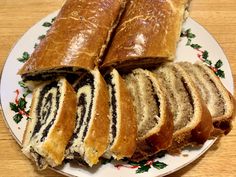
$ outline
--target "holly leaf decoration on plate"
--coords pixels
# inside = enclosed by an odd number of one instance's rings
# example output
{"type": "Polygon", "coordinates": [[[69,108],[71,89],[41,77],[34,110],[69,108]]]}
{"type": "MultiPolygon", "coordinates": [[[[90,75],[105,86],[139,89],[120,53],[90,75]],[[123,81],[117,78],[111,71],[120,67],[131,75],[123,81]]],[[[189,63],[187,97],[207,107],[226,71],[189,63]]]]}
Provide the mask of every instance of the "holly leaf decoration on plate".
{"type": "Polygon", "coordinates": [[[17,58],[17,60],[23,63],[24,63],[29,59],[30,55],[28,52],[23,52],[22,57],[21,58],[17,58]]]}
{"type": "Polygon", "coordinates": [[[136,173],[141,173],[146,172],[152,167],[149,165],[143,165],[139,167],[136,171],[136,173]]]}
{"type": "Polygon", "coordinates": [[[162,162],[157,161],[155,162],[151,165],[155,168],[159,170],[165,168],[167,165],[166,164],[162,162]]]}
{"type": "Polygon", "coordinates": [[[214,66],[212,66],[213,64],[211,60],[209,58],[209,54],[207,50],[202,50],[202,46],[198,44],[192,44],[192,39],[196,37],[196,35],[190,31],[192,30],[190,29],[186,29],[188,30],[183,30],[181,33],[181,37],[186,37],[187,39],[187,41],[186,46],[190,46],[193,49],[198,51],[198,53],[197,55],[200,60],[208,65],[214,72],[217,76],[221,78],[225,78],[225,72],[221,69],[219,69],[223,66],[223,62],[220,60],[217,61],[214,66]]]}

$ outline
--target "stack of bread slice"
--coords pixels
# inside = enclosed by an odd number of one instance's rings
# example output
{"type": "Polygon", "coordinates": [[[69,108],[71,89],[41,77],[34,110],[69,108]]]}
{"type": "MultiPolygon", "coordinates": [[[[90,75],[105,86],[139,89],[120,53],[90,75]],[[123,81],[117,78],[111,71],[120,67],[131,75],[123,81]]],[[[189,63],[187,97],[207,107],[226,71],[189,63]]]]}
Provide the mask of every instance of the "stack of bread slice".
{"type": "Polygon", "coordinates": [[[188,145],[195,145],[202,144],[209,138],[213,128],[211,116],[198,91],[197,88],[193,82],[190,77],[178,64],[171,63],[169,64],[165,64],[157,68],[153,73],[156,73],[156,77],[160,78],[163,87],[167,88],[167,97],[170,108],[172,113],[174,117],[174,130],[172,146],[168,149],[170,153],[175,153],[180,151],[184,147],[188,145]]]}
{"type": "Polygon", "coordinates": [[[231,123],[235,113],[234,100],[232,96],[226,89],[211,69],[205,65],[199,63],[193,64],[185,62],[167,63],[163,64],[151,71],[139,68],[134,70],[127,74],[120,75],[117,70],[111,68],[103,76],[98,69],[84,72],[73,84],[73,88],[64,78],[60,77],[54,81],[48,81],[36,87],[34,91],[30,115],[33,118],[28,123],[24,138],[23,152],[30,158],[35,160],[38,166],[42,169],[49,165],[54,166],[62,164],[64,158],[81,162],[92,166],[98,163],[101,157],[118,159],[129,158],[135,161],[146,159],[162,150],[166,150],[171,153],[179,153],[185,146],[199,146],[214,135],[227,134],[231,129],[231,123]],[[61,124],[62,119],[68,123],[61,124]],[[58,148],[49,148],[54,145],[58,148]],[[63,141],[60,140],[61,136],[63,141]]]}
{"type": "Polygon", "coordinates": [[[223,85],[219,79],[209,67],[199,62],[194,64],[193,64],[186,62],[182,62],[178,63],[178,65],[183,68],[186,72],[188,72],[191,78],[200,92],[202,97],[208,108],[210,112],[213,119],[214,130],[213,134],[216,135],[223,134],[221,133],[228,134],[232,127],[231,123],[234,116],[235,116],[234,107],[234,101],[233,97],[229,92],[223,85]]]}

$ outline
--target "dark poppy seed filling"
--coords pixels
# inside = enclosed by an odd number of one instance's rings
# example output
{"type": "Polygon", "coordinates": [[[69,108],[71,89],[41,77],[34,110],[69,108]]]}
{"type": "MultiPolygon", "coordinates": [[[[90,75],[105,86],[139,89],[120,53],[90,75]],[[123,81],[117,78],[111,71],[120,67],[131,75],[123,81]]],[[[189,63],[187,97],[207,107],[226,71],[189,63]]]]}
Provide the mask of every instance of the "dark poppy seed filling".
{"type": "Polygon", "coordinates": [[[36,107],[36,111],[37,121],[33,132],[31,138],[35,136],[37,133],[41,132],[40,139],[41,143],[46,138],[48,133],[56,118],[57,114],[57,110],[59,110],[60,98],[61,94],[59,89],[58,82],[54,81],[47,85],[41,90],[39,94],[39,98],[38,103],[36,107]]]}
{"type": "Polygon", "coordinates": [[[91,86],[94,91],[94,77],[91,73],[87,73],[81,76],[83,77],[79,79],[74,86],[75,91],[77,91],[84,86],[88,85],[92,85],[91,86]]]}
{"type": "Polygon", "coordinates": [[[80,154],[84,153],[80,149],[85,138],[90,124],[90,121],[92,112],[94,96],[95,89],[94,82],[94,77],[91,73],[87,73],[83,75],[81,75],[83,76],[76,81],[75,80],[74,88],[77,93],[77,108],[76,125],[71,139],[67,147],[66,154],[67,158],[69,159],[73,157],[74,159],[78,153],[80,154]]]}
{"type": "Polygon", "coordinates": [[[46,164],[46,162],[44,158],[39,154],[31,147],[30,150],[32,156],[35,160],[36,164],[40,169],[44,167],[46,164]]]}
{"type": "MultiPolygon", "coordinates": [[[[69,78],[68,82],[69,81],[70,83],[70,78],[77,78],[79,77],[77,76],[84,72],[86,71],[83,69],[76,68],[72,67],[67,67],[65,68],[61,68],[45,71],[43,71],[39,73],[23,74],[22,76],[22,80],[25,81],[39,81],[54,80],[59,76],[67,76],[67,80],[69,78]]],[[[71,79],[73,80],[75,79],[71,79]]]]}
{"type": "MultiPolygon", "coordinates": [[[[56,118],[57,112],[58,109],[59,111],[59,102],[60,96],[59,87],[57,87],[56,103],[56,110],[53,112],[54,116],[53,118],[44,130],[43,133],[43,137],[42,135],[41,141],[43,141],[46,137],[49,131],[49,130],[52,126],[56,118]]],[[[51,109],[51,108],[49,108],[50,111],[47,112],[51,112],[51,109]]],[[[52,94],[50,94],[51,96],[51,100],[52,98],[52,94]]],[[[52,106],[52,100],[50,101],[51,103],[52,106]]]]}
{"type": "MultiPolygon", "coordinates": [[[[85,116],[86,111],[86,107],[87,103],[85,97],[87,96],[83,93],[79,96],[78,101],[78,108],[81,107],[80,118],[81,116],[81,118],[78,123],[79,123],[78,128],[77,126],[78,130],[77,128],[76,132],[79,132],[82,126],[83,120],[82,118],[85,116]]],[[[78,138],[78,134],[76,133],[74,133],[74,138],[78,138]]],[[[77,114],[77,119],[78,121],[78,117],[79,117],[77,114]]]]}
{"type": "Polygon", "coordinates": [[[110,125],[110,135],[111,133],[110,141],[110,145],[112,145],[114,141],[114,140],[116,137],[117,131],[116,133],[117,129],[116,127],[117,123],[117,103],[116,94],[115,85],[112,81],[112,75],[110,74],[106,74],[105,77],[104,77],[109,89],[108,88],[109,92],[109,96],[110,94],[109,99],[110,97],[109,104],[112,117],[111,120],[112,121],[110,125]]]}
{"type": "MultiPolygon", "coordinates": [[[[86,86],[90,86],[91,89],[90,90],[91,99],[89,104],[88,113],[88,114],[85,118],[85,114],[83,117],[80,117],[85,119],[85,121],[84,121],[86,125],[83,132],[82,141],[83,141],[86,135],[88,129],[89,123],[91,116],[92,108],[93,104],[94,92],[94,76],[92,74],[88,73],[80,80],[80,82],[76,85],[77,91],[77,95],[79,100],[82,98],[80,97],[84,97],[83,99],[85,100],[86,94],[87,93],[80,93],[82,94],[78,95],[79,90],[84,87],[86,86]]],[[[89,103],[85,101],[84,101],[84,104],[80,106],[84,109],[83,110],[82,112],[86,112],[86,105],[89,103]]]]}
{"type": "Polygon", "coordinates": [[[68,145],[67,144],[67,148],[71,148],[69,147],[73,145],[74,140],[78,138],[80,130],[81,130],[84,118],[86,112],[86,108],[87,102],[85,98],[86,98],[86,96],[83,92],[79,97],[78,99],[78,103],[77,104],[79,110],[80,108],[80,111],[77,111],[76,120],[76,128],[75,128],[71,139],[68,145]]]}

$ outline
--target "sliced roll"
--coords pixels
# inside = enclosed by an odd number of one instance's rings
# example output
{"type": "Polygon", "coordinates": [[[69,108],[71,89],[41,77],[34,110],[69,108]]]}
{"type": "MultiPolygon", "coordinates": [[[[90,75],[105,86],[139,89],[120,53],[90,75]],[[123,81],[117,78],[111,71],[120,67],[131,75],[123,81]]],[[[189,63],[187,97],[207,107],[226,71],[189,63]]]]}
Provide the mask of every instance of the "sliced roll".
{"type": "Polygon", "coordinates": [[[200,145],[204,143],[209,137],[213,129],[212,122],[212,118],[197,89],[195,85],[188,74],[178,65],[174,64],[165,64],[155,70],[156,76],[162,80],[161,83],[162,87],[166,87],[167,91],[167,97],[170,108],[172,113],[174,117],[174,130],[172,146],[168,150],[172,153],[179,153],[182,148],[189,145],[200,145]]]}
{"type": "Polygon", "coordinates": [[[225,134],[229,133],[232,127],[232,120],[234,117],[234,112],[235,108],[234,103],[234,99],[233,97],[227,90],[223,85],[220,80],[211,69],[207,66],[199,62],[195,64],[192,64],[188,62],[181,62],[177,64],[183,68],[183,69],[189,73],[191,77],[201,94],[201,95],[209,110],[213,119],[213,124],[215,128],[214,135],[225,134]]]}
{"type": "Polygon", "coordinates": [[[61,9],[57,17],[45,37],[40,43],[23,67],[19,70],[18,74],[22,76],[23,80],[39,80],[39,79],[56,75],[60,74],[72,73],[80,69],[91,70],[98,64],[110,39],[111,34],[117,24],[126,4],[126,0],[67,0],[61,9]]]}
{"type": "Polygon", "coordinates": [[[77,93],[77,107],[76,126],[74,130],[73,135],[67,147],[66,154],[66,159],[72,159],[83,160],[90,166],[98,163],[99,159],[107,149],[109,142],[109,124],[110,126],[109,117],[109,107],[108,100],[109,100],[107,87],[105,82],[99,71],[97,69],[86,73],[74,84],[74,88],[77,93]]]}
{"type": "Polygon", "coordinates": [[[29,117],[24,135],[23,142],[23,148],[22,150],[25,155],[36,162],[37,166],[41,169],[45,168],[49,165],[53,167],[60,165],[64,159],[64,155],[66,147],[72,135],[75,126],[76,110],[76,95],[72,87],[63,77],[59,79],[51,82],[46,82],[34,89],[33,96],[29,117]]]}
{"type": "Polygon", "coordinates": [[[108,148],[104,156],[106,158],[110,158],[112,157],[118,160],[126,157],[130,158],[133,154],[136,148],[137,126],[135,108],[134,109],[132,98],[126,86],[125,81],[121,77],[118,72],[114,69],[113,69],[108,73],[104,77],[108,87],[109,93],[109,101],[110,111],[109,109],[110,117],[110,125],[109,144],[108,148]]]}
{"type": "Polygon", "coordinates": [[[113,37],[111,44],[104,61],[101,67],[104,68],[111,66],[120,70],[128,70],[140,67],[149,67],[164,61],[172,61],[175,56],[177,44],[180,36],[182,24],[185,18],[185,12],[188,8],[189,0],[130,0],[128,3],[113,37]]]}
{"type": "Polygon", "coordinates": [[[146,70],[140,69],[135,69],[129,74],[125,76],[125,80],[128,88],[132,96],[134,104],[136,111],[138,130],[137,139],[137,147],[132,159],[137,161],[148,158],[149,156],[153,155],[158,152],[167,148],[171,145],[172,141],[173,129],[173,121],[172,116],[169,110],[166,97],[166,93],[164,89],[158,79],[150,72],[146,70]]]}

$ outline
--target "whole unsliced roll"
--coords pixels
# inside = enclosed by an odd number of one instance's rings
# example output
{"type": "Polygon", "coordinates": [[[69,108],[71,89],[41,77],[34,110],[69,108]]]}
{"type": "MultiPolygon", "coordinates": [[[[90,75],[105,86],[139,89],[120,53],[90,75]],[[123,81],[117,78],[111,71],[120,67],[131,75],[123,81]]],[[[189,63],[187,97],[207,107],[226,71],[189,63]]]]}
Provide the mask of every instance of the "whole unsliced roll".
{"type": "Polygon", "coordinates": [[[104,157],[108,158],[113,157],[118,160],[123,158],[132,156],[136,148],[137,126],[135,109],[133,103],[132,97],[127,88],[125,82],[118,73],[115,69],[111,69],[109,73],[106,73],[105,77],[104,77],[108,87],[109,93],[110,118],[110,128],[109,145],[105,154],[104,153],[104,157]]]}
{"type": "Polygon", "coordinates": [[[163,81],[161,81],[162,87],[167,88],[167,97],[172,113],[174,117],[174,130],[172,146],[168,150],[172,153],[177,153],[186,146],[191,145],[200,145],[204,143],[209,137],[213,129],[212,118],[209,111],[203,101],[200,94],[195,85],[188,74],[178,65],[171,63],[173,64],[165,64],[155,70],[156,76],[163,81]]]}
{"type": "Polygon", "coordinates": [[[104,61],[101,67],[105,67],[112,66],[121,70],[127,70],[132,68],[152,66],[155,64],[165,61],[172,61],[175,56],[177,44],[179,40],[182,25],[185,16],[185,12],[188,7],[189,0],[130,0],[127,4],[127,6],[123,14],[118,26],[112,39],[111,44],[104,61]]]}
{"type": "Polygon", "coordinates": [[[129,74],[125,76],[125,80],[128,88],[133,98],[134,104],[136,110],[138,130],[137,141],[137,147],[135,152],[133,156],[132,155],[132,160],[138,161],[147,158],[152,155],[162,150],[166,149],[170,146],[172,142],[173,130],[173,121],[172,116],[168,107],[165,89],[161,84],[157,78],[150,72],[146,70],[140,69],[135,69],[129,74]]]}
{"type": "Polygon", "coordinates": [[[207,66],[199,62],[194,64],[193,64],[186,62],[179,62],[178,65],[180,66],[189,73],[192,79],[196,85],[201,94],[201,95],[209,110],[212,116],[213,120],[213,124],[215,128],[214,135],[218,135],[223,133],[225,134],[229,133],[232,127],[232,119],[234,118],[235,114],[235,110],[234,99],[233,97],[227,90],[223,85],[220,80],[211,69],[207,66]]]}
{"type": "Polygon", "coordinates": [[[56,75],[68,73],[73,73],[81,68],[89,70],[94,69],[95,65],[99,62],[99,58],[102,56],[105,49],[110,38],[111,33],[117,24],[120,16],[125,6],[125,0],[67,0],[58,15],[50,30],[48,32],[44,38],[25,64],[18,73],[22,76],[24,80],[35,80],[44,79],[56,75]]]}
{"type": "Polygon", "coordinates": [[[73,135],[67,147],[66,154],[66,159],[73,159],[82,160],[91,166],[98,163],[99,159],[103,154],[107,148],[109,143],[109,124],[110,126],[109,117],[108,92],[106,84],[104,80],[99,71],[97,69],[86,73],[81,77],[78,80],[74,85],[74,87],[77,93],[77,108],[76,125],[74,130],[73,135]]]}
{"type": "Polygon", "coordinates": [[[35,161],[37,165],[40,169],[44,169],[49,165],[53,167],[61,164],[63,160],[66,147],[72,135],[75,126],[76,110],[76,95],[72,87],[64,78],[61,78],[51,82],[46,82],[36,88],[33,93],[33,98],[30,110],[29,118],[27,125],[24,135],[23,143],[23,147],[22,151],[28,157],[35,161]]]}

